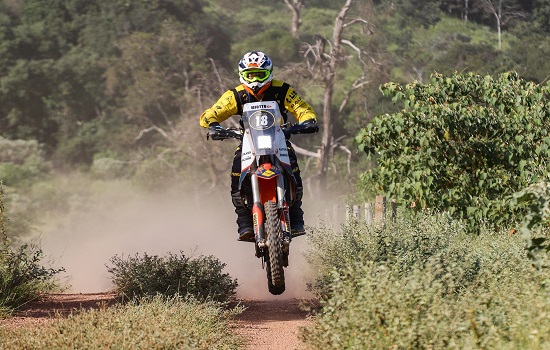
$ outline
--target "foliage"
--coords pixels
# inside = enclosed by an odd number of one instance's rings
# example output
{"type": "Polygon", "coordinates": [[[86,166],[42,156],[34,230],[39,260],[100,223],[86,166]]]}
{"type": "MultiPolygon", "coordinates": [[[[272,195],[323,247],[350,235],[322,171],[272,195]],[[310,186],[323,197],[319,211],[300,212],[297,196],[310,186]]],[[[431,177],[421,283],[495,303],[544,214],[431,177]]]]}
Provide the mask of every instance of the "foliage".
{"type": "Polygon", "coordinates": [[[281,32],[279,28],[273,28],[262,31],[233,45],[232,50],[232,56],[235,62],[239,61],[243,54],[251,50],[258,50],[267,53],[277,67],[280,67],[281,62],[288,62],[299,61],[298,50],[300,46],[300,42],[296,39],[292,37],[290,33],[281,32]]]}
{"type": "Polygon", "coordinates": [[[43,150],[36,141],[14,140],[9,140],[0,136],[0,177],[6,186],[29,186],[31,182],[40,179],[45,178],[51,170],[51,164],[45,159],[43,150]]]}
{"type": "Polygon", "coordinates": [[[550,268],[549,257],[550,259],[550,241],[548,238],[550,222],[550,182],[547,180],[532,185],[514,195],[513,205],[517,205],[526,204],[529,209],[526,215],[524,216],[520,230],[522,235],[526,241],[528,256],[534,265],[539,269],[543,267],[550,268]]]}
{"type": "Polygon", "coordinates": [[[419,28],[412,33],[410,43],[402,54],[418,73],[418,80],[434,71],[445,74],[451,74],[455,71],[466,72],[475,72],[479,74],[495,74],[509,70],[513,64],[508,56],[504,52],[497,50],[497,45],[489,39],[492,35],[489,29],[478,25],[451,18],[444,18],[434,25],[427,28],[419,28]]]}
{"type": "MultiPolygon", "coordinates": [[[[520,26],[517,26],[513,32],[515,37],[511,40],[511,44],[506,53],[514,64],[514,69],[526,80],[531,80],[535,82],[541,83],[547,80],[550,76],[550,62],[546,59],[550,54],[550,39],[549,32],[543,33],[532,31],[532,24],[531,23],[520,26]]],[[[550,11],[550,1],[548,4],[548,11],[550,11]]],[[[547,24],[550,21],[546,20],[547,24]]]]}
{"type": "Polygon", "coordinates": [[[46,180],[51,176],[53,167],[51,162],[47,161],[46,155],[42,146],[35,141],[17,140],[9,140],[0,136],[0,179],[6,187],[7,194],[6,201],[10,209],[8,221],[8,215],[5,216],[7,229],[13,244],[19,244],[19,239],[24,236],[29,234],[32,230],[31,222],[36,216],[35,209],[32,202],[25,193],[35,183],[46,180]]]}
{"type": "Polygon", "coordinates": [[[307,254],[314,270],[321,271],[315,290],[322,298],[322,308],[311,326],[302,333],[302,339],[312,348],[365,349],[459,349],[472,348],[495,349],[540,349],[550,346],[550,323],[547,316],[550,309],[550,301],[547,286],[549,274],[535,274],[526,260],[521,238],[504,233],[492,233],[484,228],[481,236],[468,235],[463,227],[441,215],[408,215],[406,211],[399,211],[395,222],[387,221],[385,226],[364,226],[358,223],[343,227],[343,233],[320,231],[313,234],[307,254]]]}
{"type": "Polygon", "coordinates": [[[161,257],[144,253],[141,257],[137,254],[133,257],[126,258],[117,256],[111,258],[112,267],[108,267],[117,294],[129,298],[151,296],[158,294],[169,296],[176,295],[185,296],[191,296],[200,300],[227,301],[235,295],[238,281],[232,279],[229,274],[221,272],[226,265],[213,256],[202,256],[193,259],[180,252],[180,255],[171,254],[161,257]]]}
{"type": "Polygon", "coordinates": [[[12,249],[4,224],[4,210],[2,185],[0,180],[0,293],[0,317],[10,313],[31,300],[35,299],[42,293],[55,290],[59,290],[59,285],[54,277],[65,269],[60,269],[46,268],[40,264],[44,257],[41,249],[24,244],[17,249],[12,249]]]}
{"type": "Polygon", "coordinates": [[[200,303],[191,299],[183,299],[178,297],[164,298],[160,296],[137,302],[75,313],[65,318],[59,317],[51,323],[35,327],[0,329],[1,346],[14,349],[108,349],[242,349],[243,341],[232,331],[231,320],[243,310],[239,308],[228,310],[220,308],[216,303],[200,303]]]}
{"type": "MultiPolygon", "coordinates": [[[[202,3],[196,0],[139,2],[115,1],[99,1],[87,3],[78,0],[62,1],[54,0],[46,2],[31,0],[16,4],[1,4],[0,33],[2,40],[0,66],[0,84],[2,91],[0,95],[0,127],[7,138],[33,139],[45,144],[49,154],[56,152],[61,163],[80,164],[89,164],[96,152],[102,151],[106,137],[101,124],[111,125],[127,93],[124,89],[118,89],[115,94],[108,94],[108,72],[114,62],[118,60],[122,51],[119,44],[135,33],[161,34],[160,45],[173,38],[161,28],[168,23],[185,24],[189,27],[202,28],[194,33],[186,33],[175,42],[168,45],[177,48],[178,52],[167,57],[181,58],[179,53],[196,53],[191,63],[197,65],[210,57],[223,61],[227,55],[219,54],[229,51],[227,40],[210,41],[211,34],[219,29],[216,24],[208,23],[202,12],[202,3]],[[199,42],[201,46],[191,45],[186,41],[199,42]]],[[[171,75],[184,76],[188,73],[170,62],[161,60],[162,70],[172,70],[171,75]]],[[[165,85],[161,83],[147,87],[146,97],[165,85]]],[[[167,104],[172,103],[178,99],[172,98],[167,104]]],[[[129,103],[126,108],[134,106],[129,103]]]]}
{"type": "Polygon", "coordinates": [[[441,14],[437,5],[442,1],[438,0],[397,0],[395,3],[395,9],[397,13],[403,20],[403,24],[410,26],[421,25],[419,26],[427,27],[436,23],[441,19],[441,14]]]}
{"type": "Polygon", "coordinates": [[[0,311],[6,312],[10,312],[35,299],[42,293],[62,290],[61,289],[55,276],[59,273],[65,271],[63,268],[55,269],[42,266],[42,261],[44,257],[42,250],[40,248],[23,244],[17,250],[5,245],[0,252],[0,311]]]}
{"type": "Polygon", "coordinates": [[[534,0],[533,13],[533,19],[534,19],[533,23],[535,28],[542,33],[550,34],[550,23],[547,18],[550,18],[550,0],[534,0]]]}
{"type": "MultiPolygon", "coordinates": [[[[46,175],[92,170],[98,178],[129,178],[135,175],[135,182],[152,186],[164,185],[168,176],[180,183],[192,182],[219,183],[226,165],[211,160],[220,159],[222,146],[203,142],[196,118],[224,91],[237,83],[236,63],[244,51],[252,47],[265,49],[274,59],[276,77],[288,80],[321,116],[323,95],[322,79],[314,78],[304,57],[306,47],[332,37],[336,15],[345,1],[310,0],[300,11],[300,40],[290,36],[291,13],[282,1],[259,4],[250,0],[235,3],[227,0],[180,0],[152,1],[100,0],[92,2],[78,0],[0,1],[0,129],[4,138],[35,142],[43,152],[43,158],[32,167],[19,163],[1,165],[7,184],[36,211],[36,200],[26,192],[46,175]],[[153,177],[163,171],[163,179],[153,177]],[[162,163],[161,171],[153,168],[162,163]]],[[[336,71],[332,112],[337,117],[332,126],[338,145],[349,147],[358,127],[364,127],[375,114],[394,112],[390,99],[379,94],[378,86],[386,82],[426,81],[431,71],[449,72],[456,69],[491,74],[514,68],[526,79],[542,83],[548,76],[546,25],[548,0],[533,1],[521,26],[503,27],[504,47],[500,52],[496,48],[493,17],[476,8],[464,9],[465,1],[357,0],[352,2],[346,26],[341,65],[336,71]],[[366,83],[351,90],[361,68],[366,68],[366,83]],[[361,53],[362,63],[357,58],[358,49],[361,53]]],[[[313,151],[318,144],[320,135],[295,140],[298,146],[313,151]]],[[[364,167],[353,155],[348,176],[353,179],[364,167]]],[[[335,148],[334,164],[345,164],[343,148],[335,148]]],[[[330,172],[329,187],[339,185],[341,172],[330,172]]],[[[327,42],[318,49],[328,52],[327,42]]],[[[509,0],[506,4],[522,2],[509,0]]],[[[23,221],[12,220],[11,225],[23,221]]]]}
{"type": "Polygon", "coordinates": [[[384,94],[392,97],[395,102],[403,102],[404,108],[401,112],[377,116],[357,137],[359,148],[377,160],[379,166],[363,174],[361,180],[363,188],[372,187],[407,206],[413,203],[417,209],[431,208],[444,211],[456,219],[464,220],[471,230],[477,230],[482,222],[503,226],[510,225],[518,219],[516,214],[521,208],[510,209],[510,201],[514,193],[535,182],[550,172],[550,138],[547,133],[550,128],[550,85],[543,86],[521,80],[513,71],[494,78],[474,74],[432,75],[432,84],[411,83],[405,86],[393,83],[384,84],[381,89],[384,94]]]}
{"type": "Polygon", "coordinates": [[[112,64],[108,72],[108,83],[110,94],[116,95],[125,90],[123,113],[136,124],[148,127],[152,125],[161,126],[174,123],[174,118],[181,118],[180,110],[185,101],[181,98],[190,92],[200,80],[203,73],[207,67],[204,58],[207,49],[197,38],[196,30],[177,22],[165,21],[160,27],[158,33],[135,32],[119,41],[117,45],[120,52],[120,57],[113,57],[112,64]]]}
{"type": "Polygon", "coordinates": [[[3,182],[4,181],[0,180],[0,239],[2,242],[2,248],[8,246],[9,242],[9,241],[5,227],[4,220],[4,214],[5,210],[4,203],[4,195],[3,182]]]}

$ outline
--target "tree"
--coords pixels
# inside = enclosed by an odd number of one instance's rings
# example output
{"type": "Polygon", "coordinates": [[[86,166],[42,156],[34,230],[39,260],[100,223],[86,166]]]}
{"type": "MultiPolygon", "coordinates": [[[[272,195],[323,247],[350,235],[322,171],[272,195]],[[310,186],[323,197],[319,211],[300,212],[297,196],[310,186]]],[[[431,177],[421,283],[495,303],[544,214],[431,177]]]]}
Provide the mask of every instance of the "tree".
{"type": "MultiPolygon", "coordinates": [[[[355,23],[366,23],[366,21],[360,18],[345,23],[346,16],[351,6],[352,0],[346,0],[335,20],[332,41],[318,35],[315,45],[306,44],[306,50],[304,56],[309,59],[308,64],[309,68],[313,75],[322,79],[324,89],[322,119],[322,137],[320,153],[320,157],[317,169],[317,173],[323,186],[326,180],[326,176],[329,158],[329,156],[332,151],[334,142],[333,137],[333,124],[335,116],[332,111],[334,89],[335,85],[335,78],[339,64],[348,60],[343,45],[347,45],[356,51],[360,62],[364,65],[362,55],[365,53],[350,41],[343,38],[343,33],[344,29],[355,23]]],[[[357,89],[366,83],[366,78],[364,73],[361,77],[354,82],[352,89],[357,89]]]]}
{"type": "Polygon", "coordinates": [[[550,84],[543,86],[524,81],[514,72],[502,73],[496,78],[471,73],[450,75],[434,74],[430,84],[413,83],[404,86],[393,83],[382,85],[382,92],[405,107],[399,113],[379,115],[356,137],[361,149],[378,162],[378,167],[369,171],[362,176],[362,188],[372,188],[406,206],[414,205],[418,209],[433,209],[446,212],[455,219],[464,221],[473,232],[478,229],[483,222],[502,227],[517,222],[522,208],[511,210],[510,206],[514,193],[550,175],[550,138],[547,133],[550,128],[550,100],[550,84]]]}
{"type": "Polygon", "coordinates": [[[299,30],[302,21],[300,17],[300,11],[301,9],[304,5],[304,0],[284,0],[284,2],[289,9],[290,9],[292,13],[291,30],[292,36],[297,39],[300,37],[299,30]]]}
{"type": "Polygon", "coordinates": [[[502,50],[502,26],[511,20],[524,17],[524,13],[517,4],[509,1],[503,0],[483,0],[482,5],[483,9],[488,12],[495,17],[497,29],[498,50],[502,50]]]}

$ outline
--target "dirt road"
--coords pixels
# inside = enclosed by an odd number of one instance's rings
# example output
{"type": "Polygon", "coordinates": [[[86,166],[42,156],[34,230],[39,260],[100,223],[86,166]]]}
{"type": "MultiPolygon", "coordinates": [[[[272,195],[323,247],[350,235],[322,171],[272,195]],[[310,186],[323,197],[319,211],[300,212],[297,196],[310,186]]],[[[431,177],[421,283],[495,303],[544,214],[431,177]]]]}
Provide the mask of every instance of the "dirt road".
{"type": "Polygon", "coordinates": [[[266,301],[250,300],[243,300],[242,303],[248,308],[237,318],[240,325],[238,329],[238,333],[248,340],[247,349],[284,350],[305,349],[298,336],[299,329],[307,324],[307,312],[303,310],[303,301],[296,299],[290,299],[286,300],[270,300],[266,301]]]}
{"type": "MultiPolygon", "coordinates": [[[[238,316],[236,321],[238,325],[237,331],[248,343],[246,349],[283,350],[305,349],[298,337],[299,328],[304,326],[308,323],[306,319],[307,313],[303,308],[303,302],[298,299],[288,299],[284,300],[242,300],[238,301],[247,308],[242,314],[238,316]]],[[[92,294],[53,294],[46,296],[43,300],[31,303],[15,317],[8,319],[0,320],[0,326],[15,327],[31,327],[50,322],[55,313],[67,314],[73,310],[96,308],[107,304],[114,303],[113,295],[108,293],[96,293],[92,294]]]]}

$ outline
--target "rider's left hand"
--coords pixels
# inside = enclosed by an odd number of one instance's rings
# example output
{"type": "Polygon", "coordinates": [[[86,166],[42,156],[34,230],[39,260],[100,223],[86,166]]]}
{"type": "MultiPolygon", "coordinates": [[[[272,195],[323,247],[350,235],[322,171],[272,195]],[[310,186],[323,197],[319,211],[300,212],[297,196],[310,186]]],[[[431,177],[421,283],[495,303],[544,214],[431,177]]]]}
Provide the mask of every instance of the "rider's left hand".
{"type": "Polygon", "coordinates": [[[208,125],[209,131],[216,132],[218,132],[224,129],[222,127],[218,122],[213,122],[208,125]]]}
{"type": "Polygon", "coordinates": [[[306,134],[309,133],[315,133],[319,131],[319,128],[316,121],[313,119],[309,119],[299,124],[300,126],[300,131],[298,132],[306,134]]]}

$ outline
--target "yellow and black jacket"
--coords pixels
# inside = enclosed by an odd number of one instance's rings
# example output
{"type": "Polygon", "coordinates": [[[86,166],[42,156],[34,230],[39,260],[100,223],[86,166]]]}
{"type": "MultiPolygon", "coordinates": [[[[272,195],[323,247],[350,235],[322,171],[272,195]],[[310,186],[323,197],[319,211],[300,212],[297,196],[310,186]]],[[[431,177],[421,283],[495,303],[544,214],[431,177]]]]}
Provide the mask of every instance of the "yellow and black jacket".
{"type": "MultiPolygon", "coordinates": [[[[271,85],[264,93],[261,101],[275,101],[278,103],[284,119],[286,123],[286,115],[285,111],[291,112],[299,123],[312,119],[316,121],[316,116],[313,108],[298,95],[290,85],[282,81],[276,80],[272,80],[271,85]]],[[[226,91],[212,107],[204,111],[200,118],[200,125],[206,129],[212,122],[220,123],[234,115],[242,115],[242,107],[245,103],[258,101],[255,96],[251,94],[245,89],[243,85],[236,86],[236,88],[226,91]]]]}

